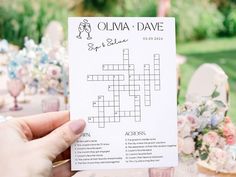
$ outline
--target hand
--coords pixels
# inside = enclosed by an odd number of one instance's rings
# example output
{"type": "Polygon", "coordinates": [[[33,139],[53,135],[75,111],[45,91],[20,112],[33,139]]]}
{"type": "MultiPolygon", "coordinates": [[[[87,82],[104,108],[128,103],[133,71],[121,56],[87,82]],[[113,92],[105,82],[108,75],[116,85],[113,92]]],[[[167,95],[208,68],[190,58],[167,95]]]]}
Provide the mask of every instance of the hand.
{"type": "Polygon", "coordinates": [[[60,160],[69,159],[70,155],[69,148],[72,143],[81,136],[85,126],[85,122],[82,120],[69,121],[69,112],[56,112],[54,113],[49,113],[33,116],[21,118],[15,118],[0,124],[0,176],[9,177],[68,177],[72,175],[70,168],[70,162],[68,161],[64,164],[53,167],[53,162],[60,160]]]}

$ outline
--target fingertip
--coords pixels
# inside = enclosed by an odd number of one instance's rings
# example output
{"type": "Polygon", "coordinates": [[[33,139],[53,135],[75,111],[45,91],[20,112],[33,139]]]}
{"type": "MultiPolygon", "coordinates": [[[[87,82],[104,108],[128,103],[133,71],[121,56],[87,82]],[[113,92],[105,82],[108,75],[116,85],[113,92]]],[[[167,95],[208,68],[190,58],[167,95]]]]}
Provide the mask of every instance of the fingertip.
{"type": "Polygon", "coordinates": [[[85,121],[83,119],[80,119],[76,120],[71,121],[70,125],[69,123],[69,126],[73,133],[77,135],[83,132],[84,129],[86,125],[85,121]]]}
{"type": "Polygon", "coordinates": [[[64,116],[69,117],[70,116],[70,112],[67,110],[63,110],[65,111],[60,111],[57,113],[64,114],[64,116]]]}

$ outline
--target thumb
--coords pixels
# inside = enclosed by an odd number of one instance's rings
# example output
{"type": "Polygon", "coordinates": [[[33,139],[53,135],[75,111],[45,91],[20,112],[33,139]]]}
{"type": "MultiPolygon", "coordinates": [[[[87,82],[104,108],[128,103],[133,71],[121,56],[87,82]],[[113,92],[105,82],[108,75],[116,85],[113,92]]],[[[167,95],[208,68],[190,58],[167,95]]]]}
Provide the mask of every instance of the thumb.
{"type": "Polygon", "coordinates": [[[68,148],[70,147],[70,145],[74,143],[81,135],[85,127],[85,121],[80,119],[78,120],[70,121],[60,127],[56,129],[46,136],[42,138],[41,139],[41,143],[43,151],[50,160],[54,160],[57,156],[68,148]]]}

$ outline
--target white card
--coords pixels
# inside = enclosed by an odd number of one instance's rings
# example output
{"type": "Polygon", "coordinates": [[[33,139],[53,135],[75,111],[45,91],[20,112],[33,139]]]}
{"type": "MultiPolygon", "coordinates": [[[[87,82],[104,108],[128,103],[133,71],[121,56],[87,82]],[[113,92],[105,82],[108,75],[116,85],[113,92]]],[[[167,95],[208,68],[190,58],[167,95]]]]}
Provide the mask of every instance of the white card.
{"type": "Polygon", "coordinates": [[[72,170],[110,169],[121,168],[136,168],[169,167],[177,165],[177,134],[176,65],[175,32],[175,22],[174,18],[152,18],[122,17],[116,18],[110,17],[71,17],[69,20],[69,53],[70,75],[70,113],[71,119],[83,118],[86,122],[86,128],[83,135],[77,142],[72,145],[71,152],[71,156],[72,170]]]}

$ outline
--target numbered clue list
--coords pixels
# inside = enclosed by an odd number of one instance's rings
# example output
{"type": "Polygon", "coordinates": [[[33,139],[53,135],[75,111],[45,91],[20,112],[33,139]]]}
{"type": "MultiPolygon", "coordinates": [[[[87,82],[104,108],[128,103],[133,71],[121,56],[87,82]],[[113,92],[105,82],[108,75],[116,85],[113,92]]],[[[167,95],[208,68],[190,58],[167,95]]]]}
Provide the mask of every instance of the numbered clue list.
{"type": "Polygon", "coordinates": [[[69,54],[70,76],[70,116],[72,120],[82,118],[86,121],[87,125],[82,137],[73,144],[71,150],[71,156],[72,170],[112,169],[119,168],[137,168],[168,167],[177,165],[177,136],[176,75],[175,22],[173,18],[125,18],[85,17],[71,17],[69,20],[69,54]]]}

